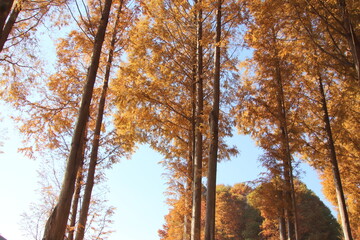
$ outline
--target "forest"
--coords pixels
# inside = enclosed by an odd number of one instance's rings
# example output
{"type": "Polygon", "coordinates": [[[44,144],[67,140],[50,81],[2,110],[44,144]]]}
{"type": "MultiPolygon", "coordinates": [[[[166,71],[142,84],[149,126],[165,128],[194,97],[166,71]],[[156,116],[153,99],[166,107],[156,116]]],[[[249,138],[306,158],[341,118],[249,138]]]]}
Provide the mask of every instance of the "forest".
{"type": "Polygon", "coordinates": [[[40,189],[41,201],[33,205],[31,211],[23,216],[33,240],[56,240],[111,239],[113,208],[106,206],[106,200],[94,192],[97,186],[106,181],[106,170],[132,156],[140,144],[147,144],[162,156],[161,164],[166,168],[168,213],[163,228],[158,231],[161,240],[253,240],[257,239],[304,240],[360,239],[360,61],[360,1],[354,0],[150,0],[46,0],[2,0],[0,4],[0,101],[11,109],[11,116],[24,139],[19,151],[29,158],[42,162],[40,189]],[[231,186],[217,185],[217,163],[231,159],[238,154],[238,149],[228,144],[227,139],[235,134],[249,135],[265,153],[259,159],[266,172],[252,184],[242,183],[231,186]],[[302,161],[317,170],[326,197],[337,210],[337,219],[318,197],[301,182],[301,172],[297,167],[302,161]],[[51,51],[44,48],[43,35],[49,35],[56,48],[56,54],[46,54],[51,51]]]}

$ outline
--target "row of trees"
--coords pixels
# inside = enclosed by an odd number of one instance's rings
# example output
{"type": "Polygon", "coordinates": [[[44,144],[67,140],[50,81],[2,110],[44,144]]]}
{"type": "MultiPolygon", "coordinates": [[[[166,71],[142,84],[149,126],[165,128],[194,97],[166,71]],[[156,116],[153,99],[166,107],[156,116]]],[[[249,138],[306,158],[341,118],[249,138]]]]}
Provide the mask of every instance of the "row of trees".
{"type": "MultiPolygon", "coordinates": [[[[216,192],[216,221],[215,239],[222,240],[241,239],[279,239],[278,213],[278,209],[283,207],[280,205],[282,197],[278,189],[276,181],[274,180],[270,182],[260,184],[255,189],[243,183],[232,186],[218,185],[216,192]]],[[[341,239],[341,229],[339,224],[328,209],[318,197],[301,182],[295,180],[295,186],[298,198],[297,201],[298,206],[299,220],[303,223],[299,231],[302,239],[341,239]]],[[[169,239],[182,239],[183,220],[182,217],[184,209],[184,198],[175,201],[169,213],[165,218],[166,222],[163,227],[159,232],[160,239],[164,240],[169,239]]],[[[203,201],[201,206],[205,208],[207,202],[203,201]]],[[[201,225],[204,227],[204,220],[201,225]]],[[[203,213],[203,219],[205,218],[203,213]]]]}
{"type": "Polygon", "coordinates": [[[146,143],[164,155],[163,163],[169,174],[169,205],[181,203],[182,239],[200,240],[202,235],[203,176],[207,176],[206,196],[205,239],[214,239],[216,234],[216,210],[215,205],[216,163],[237,154],[236,148],[226,145],[226,137],[231,136],[235,125],[242,134],[250,134],[265,151],[261,160],[269,172],[263,183],[277,192],[276,224],[271,220],[281,239],[303,239],[298,190],[294,176],[296,167],[295,154],[315,167],[322,177],[325,191],[329,199],[337,203],[345,239],[349,240],[358,237],[359,207],[356,199],[359,195],[359,126],[359,3],[345,0],[333,1],[280,1],[276,0],[236,1],[184,1],[154,0],[148,1],[94,0],[89,2],[65,1],[51,1],[36,3],[29,1],[6,1],[1,9],[0,27],[3,44],[1,48],[2,80],[2,98],[23,112],[17,118],[26,137],[26,145],[22,150],[30,156],[36,156],[40,153],[49,153],[59,159],[67,159],[59,195],[48,216],[43,239],[83,239],[95,179],[102,174],[103,169],[132,153],[136,143],[146,143]],[[60,12],[61,18],[52,18],[53,26],[68,26],[69,30],[57,42],[57,61],[55,71],[47,76],[46,69],[30,63],[47,60],[36,57],[35,51],[28,51],[31,43],[36,45],[36,32],[49,18],[60,12]],[[251,58],[239,64],[242,43],[253,51],[251,58]],[[23,51],[27,57],[17,57],[23,51]],[[116,70],[118,76],[110,78],[116,70]],[[85,188],[81,195],[81,185],[85,188]]]}
{"type": "MultiPolygon", "coordinates": [[[[340,137],[346,130],[345,122],[356,129],[359,123],[353,117],[358,114],[357,110],[352,111],[350,105],[358,107],[358,77],[356,69],[356,52],[347,51],[358,39],[356,33],[352,31],[353,42],[345,41],[352,27],[343,19],[350,18],[349,10],[344,10],[341,2],[333,2],[290,1],[284,6],[275,1],[254,1],[249,7],[250,11],[255,12],[246,37],[248,45],[254,48],[254,57],[246,63],[248,69],[254,69],[240,87],[239,95],[241,100],[238,106],[239,128],[242,132],[252,134],[257,140],[262,148],[266,150],[266,154],[262,159],[270,171],[272,176],[278,176],[280,170],[284,183],[283,192],[286,206],[284,214],[285,222],[280,218],[283,231],[281,238],[285,239],[287,235],[299,240],[298,231],[299,225],[296,206],[296,198],[293,183],[292,169],[294,164],[292,155],[298,154],[309,162],[325,176],[332,179],[332,184],[324,184],[325,189],[329,188],[336,191],[337,205],[340,213],[345,239],[352,239],[351,230],[342,183],[350,181],[341,169],[344,165],[351,162],[353,157],[341,151],[342,145],[353,144],[360,139],[346,140],[340,137]],[[345,117],[339,112],[342,107],[350,118],[345,117]],[[351,103],[342,98],[350,98],[351,103]],[[339,162],[344,164],[339,166],[339,162]]],[[[353,9],[355,14],[359,6],[353,5],[347,9],[353,9]]],[[[355,191],[348,191],[349,196],[355,191]]]]}

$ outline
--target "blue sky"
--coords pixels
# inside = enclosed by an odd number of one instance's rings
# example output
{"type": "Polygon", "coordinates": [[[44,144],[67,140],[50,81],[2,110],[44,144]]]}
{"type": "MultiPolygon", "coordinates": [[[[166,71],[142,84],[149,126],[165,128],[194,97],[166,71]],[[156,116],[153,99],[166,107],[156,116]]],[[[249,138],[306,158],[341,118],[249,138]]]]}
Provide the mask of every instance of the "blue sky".
{"type": "MultiPolygon", "coordinates": [[[[116,232],[111,235],[110,240],[155,240],[159,239],[157,232],[164,222],[164,216],[168,211],[168,207],[165,203],[166,179],[163,175],[164,169],[158,162],[162,159],[161,155],[145,146],[140,146],[138,150],[133,156],[131,160],[123,160],[107,172],[109,190],[106,197],[111,205],[116,208],[113,227],[116,232]]],[[[36,202],[39,197],[35,192],[39,187],[37,173],[39,161],[29,160],[17,152],[17,148],[20,144],[20,139],[11,122],[3,115],[0,130],[1,135],[0,141],[5,142],[4,146],[0,148],[4,153],[0,154],[0,190],[1,194],[0,203],[0,234],[10,240],[30,240],[22,235],[21,228],[21,214],[29,210],[30,202],[36,202]]],[[[236,135],[230,140],[230,144],[236,144],[241,153],[230,161],[220,163],[218,167],[218,184],[226,184],[231,185],[235,183],[254,180],[262,170],[257,160],[261,152],[249,137],[236,135]]],[[[320,198],[324,200],[316,173],[303,163],[300,167],[307,173],[301,178],[320,198]]]]}

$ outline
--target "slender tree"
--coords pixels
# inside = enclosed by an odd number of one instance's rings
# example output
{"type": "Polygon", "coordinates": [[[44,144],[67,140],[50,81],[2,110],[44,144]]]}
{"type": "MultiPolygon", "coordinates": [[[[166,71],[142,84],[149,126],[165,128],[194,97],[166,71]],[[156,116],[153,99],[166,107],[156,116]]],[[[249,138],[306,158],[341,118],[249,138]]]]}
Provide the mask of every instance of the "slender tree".
{"type": "MultiPolygon", "coordinates": [[[[352,233],[347,209],[339,166],[337,152],[340,148],[336,149],[331,125],[337,125],[336,121],[346,118],[337,114],[333,116],[333,122],[331,119],[328,108],[330,98],[326,93],[324,89],[324,77],[325,75],[329,84],[328,95],[338,87],[345,86],[351,86],[345,94],[351,99],[355,99],[353,92],[357,87],[352,80],[353,76],[350,69],[352,64],[345,64],[348,60],[345,56],[344,52],[346,48],[339,40],[346,35],[348,40],[350,35],[345,33],[352,27],[350,26],[345,27],[339,23],[345,23],[344,14],[349,18],[350,16],[346,9],[342,9],[342,14],[343,18],[338,18],[339,13],[338,9],[339,5],[334,5],[329,2],[321,2],[322,11],[316,2],[308,1],[305,4],[310,7],[307,13],[299,5],[293,4],[297,17],[293,16],[294,26],[297,21],[302,28],[298,29],[297,34],[302,36],[302,40],[300,44],[307,46],[303,51],[304,55],[309,61],[302,64],[299,62],[298,66],[306,71],[308,75],[300,79],[308,91],[304,91],[305,98],[304,105],[314,106],[317,111],[308,109],[308,113],[316,119],[314,120],[306,119],[302,123],[305,127],[304,132],[310,141],[305,140],[306,144],[310,143],[311,147],[305,147],[301,152],[304,156],[311,155],[313,165],[322,172],[328,172],[327,168],[331,169],[336,198],[342,224],[345,239],[352,239],[352,233]],[[317,129],[311,126],[311,122],[321,120],[321,129],[317,129]],[[342,70],[338,67],[331,69],[332,64],[328,64],[335,60],[338,62],[337,66],[342,66],[346,70],[342,70]],[[321,29],[326,30],[326,34],[319,34],[321,29]],[[321,21],[312,21],[316,17],[321,21]],[[319,116],[318,112],[322,112],[321,117],[319,116]],[[310,150],[311,154],[305,153],[310,150]],[[324,159],[329,159],[329,161],[324,161],[324,159]],[[340,77],[344,75],[349,77],[340,77]]],[[[338,137],[344,135],[344,130],[338,129],[338,137]]],[[[353,57],[357,55],[353,51],[353,57]]],[[[356,100],[353,104],[357,105],[356,100]]],[[[344,0],[342,4],[346,4],[344,0]]],[[[353,49],[350,44],[350,49],[353,49]]]]}
{"type": "Polygon", "coordinates": [[[65,174],[58,202],[47,222],[43,239],[46,240],[58,240],[63,239],[70,210],[72,197],[74,192],[76,176],[80,164],[77,158],[78,151],[81,151],[81,137],[84,133],[87,120],[88,120],[90,103],[91,103],[92,95],[98,69],[102,46],[104,39],[107,26],[112,3],[112,0],[106,0],[105,3],[104,8],[94,43],[93,53],[90,66],[88,71],[82,99],[79,111],[78,119],[76,125],[73,136],[65,174]]]}
{"type": "MultiPolygon", "coordinates": [[[[293,174],[292,159],[290,147],[288,128],[288,121],[285,98],[284,90],[283,85],[282,72],[279,61],[276,58],[275,63],[275,77],[277,93],[277,117],[279,122],[279,126],[281,133],[281,150],[283,153],[283,174],[285,182],[284,196],[286,200],[287,208],[285,208],[286,221],[287,225],[287,230],[289,239],[293,238],[297,240],[299,238],[298,233],[298,226],[296,208],[295,192],[293,180],[294,179],[293,174]]],[[[274,37],[274,42],[276,42],[276,37],[274,37]]],[[[274,53],[277,55],[279,53],[274,53]]]]}
{"type": "Polygon", "coordinates": [[[210,142],[208,163],[207,186],[206,207],[205,230],[205,240],[215,240],[215,213],[216,191],[216,176],[217,172],[218,150],[218,143],[219,113],[220,105],[220,74],[221,68],[220,64],[221,24],[221,10],[222,0],[218,0],[216,4],[217,5],[216,16],[216,24],[215,47],[214,66],[213,89],[213,103],[209,118],[210,124],[210,142]]]}
{"type": "Polygon", "coordinates": [[[337,198],[341,221],[344,234],[345,240],[353,240],[352,236],[349,218],[343,189],[342,184],[340,173],[338,165],[337,155],[335,150],[335,146],[332,133],[329,114],[328,111],[325,92],[324,91],[322,76],[318,76],[318,82],[319,90],[321,98],[321,103],[323,112],[324,126],[327,138],[327,143],[329,151],[329,155],[334,181],[336,192],[336,196],[337,198]]]}
{"type": "Polygon", "coordinates": [[[80,202],[80,196],[82,185],[83,178],[84,164],[84,159],[86,144],[87,135],[87,131],[85,131],[81,145],[82,146],[82,150],[81,152],[79,151],[80,156],[77,158],[81,158],[81,162],[77,173],[76,179],[75,190],[72,203],[71,215],[68,233],[68,240],[73,240],[74,238],[74,234],[76,227],[77,216],[79,204],[80,202]]]}
{"type": "Polygon", "coordinates": [[[253,18],[249,25],[249,30],[246,41],[254,50],[254,55],[249,65],[249,70],[254,70],[249,77],[249,81],[245,80],[242,87],[239,91],[239,109],[237,113],[239,117],[239,128],[245,133],[249,133],[258,141],[260,146],[266,151],[266,156],[262,158],[266,167],[276,176],[283,179],[283,184],[277,185],[283,196],[283,204],[284,216],[280,210],[279,217],[281,238],[298,239],[297,233],[296,208],[295,194],[293,184],[293,162],[292,155],[296,150],[296,140],[299,136],[296,121],[299,110],[299,98],[297,94],[298,84],[295,80],[299,75],[292,61],[296,56],[290,52],[291,32],[287,29],[288,24],[281,16],[278,1],[252,1],[248,6],[253,18]],[[286,237],[284,233],[283,218],[285,216],[286,230],[286,237]]]}
{"type": "Polygon", "coordinates": [[[195,141],[195,152],[194,165],[193,172],[194,170],[193,193],[192,216],[191,229],[191,240],[200,240],[201,234],[201,209],[202,187],[202,172],[203,150],[203,134],[202,123],[204,103],[203,88],[203,45],[202,47],[203,30],[202,0],[200,0],[196,2],[197,4],[197,57],[197,61],[196,96],[197,101],[196,108],[196,118],[195,141]]]}
{"type": "Polygon", "coordinates": [[[112,64],[115,45],[117,38],[120,16],[124,2],[125,1],[121,0],[118,9],[112,36],[105,73],[104,81],[100,98],[98,110],[93,139],[89,166],[85,188],[84,195],[81,207],[80,215],[75,240],[82,240],[84,237],[87,219],[90,203],[92,191],[94,184],[95,173],[98,160],[98,152],[100,140],[101,128],[102,126],[104,113],[109,81],[112,64]]]}

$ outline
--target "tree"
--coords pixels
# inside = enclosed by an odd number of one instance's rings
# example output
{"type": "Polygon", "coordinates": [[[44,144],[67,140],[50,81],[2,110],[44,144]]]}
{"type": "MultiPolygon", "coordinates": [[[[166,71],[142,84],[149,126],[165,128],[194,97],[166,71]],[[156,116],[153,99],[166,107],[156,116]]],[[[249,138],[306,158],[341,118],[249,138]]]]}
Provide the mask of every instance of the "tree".
{"type": "Polygon", "coordinates": [[[242,240],[251,239],[258,239],[260,232],[260,227],[262,220],[257,210],[256,210],[247,203],[247,197],[253,189],[245,184],[236,184],[230,188],[230,186],[218,185],[217,188],[216,219],[216,230],[215,239],[222,240],[227,240],[238,239],[242,240]]]}
{"type": "Polygon", "coordinates": [[[201,234],[200,224],[201,220],[201,206],[202,184],[202,176],[203,146],[203,132],[202,125],[203,121],[202,117],[204,113],[204,104],[203,67],[203,47],[202,43],[203,39],[203,11],[202,0],[194,2],[199,5],[197,5],[196,17],[197,25],[197,30],[196,41],[197,45],[196,76],[196,104],[195,113],[196,117],[195,136],[195,146],[194,161],[193,170],[194,174],[192,192],[193,192],[192,201],[193,199],[192,208],[191,233],[191,240],[200,240],[201,234]]]}
{"type": "Polygon", "coordinates": [[[292,34],[289,22],[281,17],[283,13],[282,5],[275,1],[252,1],[248,6],[252,18],[248,26],[249,30],[246,36],[246,42],[254,51],[253,58],[246,63],[249,75],[245,79],[239,89],[238,98],[239,104],[235,111],[238,118],[237,123],[241,133],[250,134],[257,140],[259,145],[266,151],[266,156],[262,158],[264,164],[275,175],[283,179],[284,184],[278,185],[282,188],[284,199],[284,210],[287,232],[290,239],[298,239],[295,194],[293,183],[293,171],[294,161],[292,156],[296,151],[299,134],[299,126],[296,121],[301,111],[299,106],[301,98],[298,97],[298,91],[301,87],[296,80],[302,74],[297,69],[294,61],[297,57],[292,52],[292,34]]]}
{"type": "MultiPolygon", "coordinates": [[[[75,190],[72,203],[71,216],[69,225],[68,229],[68,240],[72,240],[74,239],[74,235],[76,228],[77,215],[78,211],[80,197],[81,187],[82,189],[83,173],[83,162],[79,167],[77,175],[76,180],[75,190]]],[[[83,146],[85,146],[84,143],[83,146]]]]}
{"type": "Polygon", "coordinates": [[[294,8],[293,17],[298,18],[297,27],[302,33],[307,38],[314,44],[319,51],[326,54],[329,58],[327,65],[331,67],[343,75],[348,76],[345,80],[353,83],[359,85],[359,30],[359,29],[353,26],[358,26],[358,17],[357,17],[359,6],[357,2],[342,0],[337,1],[289,1],[290,5],[294,8]]]}
{"type": "Polygon", "coordinates": [[[219,129],[218,123],[219,119],[220,87],[220,56],[221,26],[221,8],[222,2],[221,0],[217,2],[216,19],[216,25],[215,48],[215,53],[213,89],[213,103],[211,112],[209,117],[210,131],[210,141],[208,166],[207,183],[206,211],[205,228],[205,240],[215,240],[215,221],[216,183],[217,162],[218,156],[218,133],[219,129]]]}
{"type": "MultiPolygon", "coordinates": [[[[350,120],[357,115],[349,105],[348,100],[352,101],[352,106],[359,106],[351,92],[342,90],[342,83],[337,82],[336,74],[324,67],[321,71],[317,67],[317,73],[313,73],[309,72],[309,78],[305,85],[309,92],[313,92],[309,97],[310,104],[314,107],[309,113],[308,117],[303,124],[307,126],[306,139],[304,139],[305,145],[301,152],[306,160],[319,170],[320,174],[324,180],[323,185],[325,190],[331,188],[331,191],[326,190],[328,199],[332,199],[334,204],[338,206],[344,234],[351,240],[352,230],[357,228],[351,228],[351,224],[350,211],[354,211],[347,207],[353,204],[353,199],[348,197],[347,204],[344,197],[358,194],[353,182],[357,171],[356,166],[352,160],[352,155],[356,154],[357,150],[351,148],[350,154],[344,154],[344,145],[350,146],[352,141],[358,138],[355,131],[351,138],[345,133],[354,130],[352,126],[356,123],[350,120]],[[310,127],[316,123],[320,127],[310,127]],[[344,172],[344,164],[345,164],[348,170],[344,172]],[[348,121],[348,125],[343,123],[348,121]],[[332,178],[331,182],[328,178],[332,178]],[[345,183],[347,187],[343,187],[345,183]]],[[[314,62],[311,67],[316,66],[314,62]]]]}
{"type": "MultiPolygon", "coordinates": [[[[61,188],[61,177],[63,174],[63,169],[58,167],[58,160],[50,155],[46,155],[46,157],[41,163],[39,171],[38,169],[39,181],[39,197],[36,202],[32,202],[29,209],[22,214],[21,224],[23,233],[28,239],[37,240],[41,240],[43,235],[44,227],[46,221],[50,215],[52,210],[56,205],[58,194],[61,188]]],[[[93,198],[89,213],[89,220],[88,228],[85,239],[91,240],[95,238],[92,236],[98,236],[106,240],[108,236],[112,231],[111,226],[112,220],[113,208],[107,205],[106,194],[106,190],[102,184],[97,184],[97,190],[93,198]]],[[[70,239],[71,235],[72,225],[69,223],[67,231],[67,238],[70,239]]],[[[81,202],[82,193],[80,193],[78,197],[81,202]]],[[[84,182],[82,182],[80,187],[84,188],[84,182]]],[[[74,203],[73,201],[73,206],[78,206],[74,203]]],[[[73,210],[71,215],[74,215],[73,210]]]]}
{"type": "MultiPolygon", "coordinates": [[[[259,214],[259,212],[247,204],[246,196],[253,190],[250,187],[244,184],[237,184],[231,187],[230,186],[218,185],[216,192],[216,220],[215,239],[224,240],[241,239],[239,240],[252,239],[257,239],[260,232],[260,226],[262,219],[259,214]]],[[[181,212],[184,207],[184,203],[183,199],[180,199],[172,205],[173,207],[165,218],[166,222],[162,230],[159,230],[159,235],[162,240],[171,239],[183,239],[182,232],[182,221],[183,221],[181,212]]],[[[206,201],[202,201],[203,208],[205,208],[206,201]]],[[[204,227],[204,223],[202,220],[202,227],[204,227]]]]}
{"type": "MultiPolygon", "coordinates": [[[[330,211],[317,196],[302,183],[297,180],[295,184],[296,188],[298,205],[299,219],[302,223],[299,229],[299,235],[301,240],[310,239],[341,239],[340,226],[332,215],[330,211]]],[[[279,196],[276,189],[277,180],[274,179],[268,182],[263,183],[248,195],[248,200],[251,205],[260,211],[264,220],[261,227],[262,229],[261,235],[267,239],[278,239],[278,228],[277,213],[279,208],[278,201],[279,196]]]]}
{"type": "Polygon", "coordinates": [[[112,36],[108,57],[105,74],[103,86],[99,103],[98,111],[96,121],[95,128],[90,157],[89,169],[88,172],[83,201],[81,207],[80,216],[77,230],[75,240],[81,240],[84,238],[85,230],[90,203],[92,191],[94,184],[95,172],[98,161],[98,153],[100,138],[101,130],[105,107],[105,103],[107,95],[110,74],[113,58],[116,40],[117,38],[119,21],[123,6],[124,2],[125,1],[121,0],[119,4],[112,36]]]}
{"type": "Polygon", "coordinates": [[[326,97],[324,91],[323,83],[320,75],[319,78],[319,89],[321,97],[321,103],[324,117],[325,129],[327,136],[327,140],[330,157],[331,164],[333,173],[337,199],[339,207],[345,239],[352,239],[351,229],[348,214],[348,212],[346,208],[346,204],[342,185],[341,180],[338,164],[335,148],[331,127],[330,122],[327,106],[326,97]]]}
{"type": "MultiPolygon", "coordinates": [[[[147,142],[152,147],[164,155],[163,163],[169,171],[169,191],[176,200],[180,198],[179,194],[187,196],[185,200],[187,208],[191,209],[191,187],[194,175],[193,167],[195,143],[196,103],[199,99],[196,95],[196,65],[196,21],[194,21],[195,13],[199,6],[180,1],[151,1],[143,4],[143,15],[137,23],[131,34],[132,41],[128,53],[128,62],[121,67],[118,79],[115,83],[117,91],[117,105],[120,112],[117,116],[118,128],[122,132],[122,124],[129,122],[138,137],[138,142],[147,142]]],[[[202,163],[205,167],[208,154],[209,126],[205,119],[210,111],[209,99],[212,90],[208,80],[212,78],[213,42],[211,38],[213,36],[214,16],[209,14],[215,6],[204,2],[202,6],[205,13],[209,16],[203,23],[204,38],[202,42],[204,70],[202,76],[204,80],[203,87],[203,94],[204,108],[201,117],[201,131],[203,135],[202,154],[202,163]]],[[[219,159],[228,158],[237,151],[225,144],[224,137],[231,134],[231,119],[226,110],[220,114],[219,151],[219,159]]],[[[190,210],[185,210],[183,214],[185,224],[183,225],[184,235],[190,237],[190,233],[188,223],[191,216],[187,216],[190,210]]],[[[234,63],[224,50],[223,59],[225,69],[234,69],[234,63]]],[[[230,92],[229,87],[225,92],[223,102],[230,102],[230,92]]],[[[233,79],[224,74],[224,85],[233,83],[233,79]]]]}
{"type": "Polygon", "coordinates": [[[304,183],[300,183],[299,190],[300,193],[298,199],[299,217],[299,221],[303,222],[299,230],[302,239],[341,239],[341,228],[337,221],[333,216],[330,211],[319,198],[315,193],[308,189],[304,183]]]}
{"type": "MultiPolygon", "coordinates": [[[[339,40],[345,36],[342,32],[341,22],[337,17],[338,11],[337,6],[328,2],[321,2],[322,11],[315,2],[307,1],[307,3],[292,3],[296,17],[293,18],[294,24],[300,26],[297,30],[298,35],[302,40],[297,42],[302,45],[304,56],[309,60],[303,63],[298,62],[298,66],[302,68],[306,73],[299,79],[306,90],[303,94],[304,98],[304,106],[308,106],[308,110],[305,116],[311,116],[313,120],[307,118],[302,121],[303,129],[307,136],[304,140],[304,145],[309,145],[300,151],[317,169],[331,168],[333,173],[335,188],[337,192],[339,209],[345,238],[352,239],[351,235],[351,231],[343,190],[338,161],[338,154],[335,145],[333,134],[333,130],[337,128],[337,136],[343,135],[344,125],[337,125],[338,120],[347,118],[337,114],[329,115],[329,110],[328,105],[341,109],[341,103],[336,107],[330,102],[337,97],[341,98],[341,94],[334,94],[332,91],[339,93],[335,89],[339,87],[346,89],[346,96],[356,102],[354,92],[357,87],[354,83],[354,77],[351,73],[351,64],[346,64],[346,62],[351,62],[344,53],[347,49],[339,40]],[[314,119],[322,121],[320,129],[316,129],[314,119]],[[307,11],[300,8],[301,4],[309,7],[307,11]],[[320,34],[322,28],[326,34],[320,34]],[[311,154],[311,160],[306,156],[311,154]],[[327,163],[322,160],[329,159],[327,163]],[[337,62],[335,66],[333,61],[337,62]],[[313,21],[317,19],[320,21],[313,21]]],[[[349,107],[348,112],[345,116],[352,112],[349,107]]],[[[342,140],[347,143],[346,137],[342,140]]],[[[347,104],[343,101],[338,101],[344,104],[347,104]]],[[[346,128],[352,128],[348,124],[346,128]]]]}
{"type": "MultiPolygon", "coordinates": [[[[278,218],[282,208],[282,193],[278,189],[277,184],[283,184],[281,180],[272,179],[271,181],[262,183],[254,189],[243,183],[232,186],[217,185],[216,221],[215,239],[222,240],[230,240],[237,239],[241,240],[252,239],[279,239],[278,218]]],[[[296,180],[295,185],[298,196],[297,200],[298,202],[299,220],[303,223],[299,229],[299,234],[301,240],[318,239],[326,239],[337,240],[341,239],[341,234],[340,227],[336,220],[332,215],[330,211],[318,197],[302,183],[296,180]]],[[[160,239],[182,239],[182,216],[181,212],[184,207],[184,203],[183,199],[179,199],[166,217],[166,222],[163,229],[159,231],[160,239]]]]}
{"type": "MultiPolygon", "coordinates": [[[[29,37],[29,33],[36,31],[37,28],[48,15],[51,14],[50,10],[56,7],[60,7],[66,4],[68,2],[65,0],[55,0],[43,2],[24,1],[22,0],[17,1],[11,0],[6,0],[1,3],[0,18],[0,52],[2,52],[5,48],[9,48],[17,45],[25,39],[29,37]],[[7,47],[5,47],[5,43],[10,40],[11,44],[7,47]]],[[[53,14],[57,11],[52,11],[53,14]]]]}
{"type": "Polygon", "coordinates": [[[82,100],[79,110],[79,115],[72,140],[71,147],[64,179],[58,202],[47,222],[44,235],[44,239],[59,240],[64,237],[66,225],[70,209],[72,196],[74,191],[74,186],[76,178],[76,175],[79,165],[77,158],[77,153],[81,149],[80,145],[81,137],[85,131],[85,127],[89,113],[89,108],[92,96],[93,89],[98,68],[101,51],[105,35],[107,25],[112,2],[111,0],[105,1],[105,6],[98,30],[95,38],[93,54],[90,66],[88,70],[87,78],[82,100]]]}

